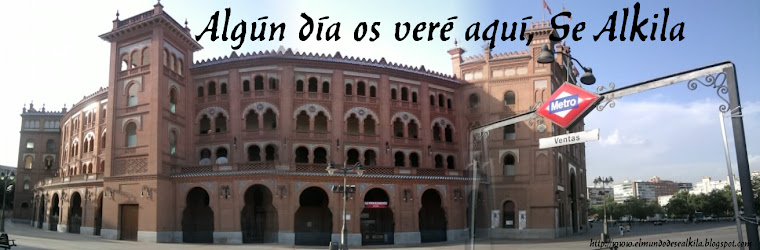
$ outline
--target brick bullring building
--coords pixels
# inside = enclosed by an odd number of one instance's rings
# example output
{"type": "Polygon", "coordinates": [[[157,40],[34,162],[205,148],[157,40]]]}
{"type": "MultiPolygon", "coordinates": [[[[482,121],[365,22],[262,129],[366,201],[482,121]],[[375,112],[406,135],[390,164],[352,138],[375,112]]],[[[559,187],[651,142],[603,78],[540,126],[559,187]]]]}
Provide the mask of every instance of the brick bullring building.
{"type": "MultiPolygon", "coordinates": [[[[203,48],[190,36],[190,30],[176,22],[158,3],[153,9],[125,20],[115,19],[112,30],[99,37],[111,43],[109,85],[78,102],[61,116],[55,175],[39,170],[48,177],[36,182],[29,196],[32,212],[17,211],[38,228],[63,232],[99,235],[104,238],[140,241],[238,243],[273,242],[285,245],[326,245],[340,236],[342,195],[331,190],[342,183],[342,176],[330,176],[325,170],[328,162],[352,164],[359,162],[367,167],[364,175],[349,174],[348,183],[356,188],[347,202],[348,244],[411,244],[442,241],[461,242],[467,238],[471,179],[468,175],[468,128],[527,110],[536,102],[545,99],[565,73],[559,65],[538,66],[532,56],[547,41],[551,30],[546,23],[533,24],[534,42],[527,51],[475,57],[463,58],[463,48],[450,49],[455,77],[388,62],[335,55],[313,55],[285,50],[238,54],[193,63],[193,53],[203,48]]],[[[484,206],[477,211],[476,224],[496,237],[555,238],[584,228],[583,184],[572,180],[585,181],[583,149],[537,150],[537,138],[564,131],[553,129],[539,134],[528,123],[505,128],[504,133],[492,138],[491,192],[478,199],[484,206]],[[527,211],[526,225],[520,229],[517,217],[520,211],[527,211]]]]}

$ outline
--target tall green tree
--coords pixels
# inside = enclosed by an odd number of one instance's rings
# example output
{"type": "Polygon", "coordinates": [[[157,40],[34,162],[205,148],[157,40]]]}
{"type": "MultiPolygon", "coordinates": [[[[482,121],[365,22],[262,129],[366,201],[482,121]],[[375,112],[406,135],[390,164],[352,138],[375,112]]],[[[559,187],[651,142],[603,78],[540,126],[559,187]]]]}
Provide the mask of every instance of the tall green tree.
{"type": "Polygon", "coordinates": [[[686,191],[681,191],[673,195],[666,206],[666,210],[670,217],[675,218],[683,218],[687,217],[693,213],[694,209],[689,202],[689,198],[690,194],[686,191]]]}

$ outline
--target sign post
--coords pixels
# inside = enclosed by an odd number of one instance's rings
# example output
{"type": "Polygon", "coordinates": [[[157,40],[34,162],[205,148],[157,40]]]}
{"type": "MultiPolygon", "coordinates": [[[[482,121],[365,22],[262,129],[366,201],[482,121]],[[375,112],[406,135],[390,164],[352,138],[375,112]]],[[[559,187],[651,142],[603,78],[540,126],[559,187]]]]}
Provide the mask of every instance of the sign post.
{"type": "Polygon", "coordinates": [[[542,149],[567,145],[586,142],[591,141],[595,141],[599,140],[599,129],[593,129],[595,130],[585,131],[574,133],[564,134],[552,137],[544,138],[539,139],[539,148],[542,149]]]}

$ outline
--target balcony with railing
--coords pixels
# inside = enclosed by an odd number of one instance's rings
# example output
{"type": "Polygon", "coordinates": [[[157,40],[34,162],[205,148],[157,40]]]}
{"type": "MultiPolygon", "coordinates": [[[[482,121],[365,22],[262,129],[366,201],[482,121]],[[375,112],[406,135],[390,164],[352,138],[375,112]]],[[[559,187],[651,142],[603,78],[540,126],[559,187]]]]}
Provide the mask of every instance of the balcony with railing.
{"type": "Polygon", "coordinates": [[[124,69],[119,72],[119,78],[123,78],[132,76],[149,72],[149,66],[151,65],[145,64],[147,65],[135,66],[128,69],[124,69]]]}
{"type": "Polygon", "coordinates": [[[46,178],[42,181],[37,183],[36,187],[42,187],[52,185],[60,185],[70,183],[94,182],[102,182],[103,178],[103,173],[90,173],[88,174],[81,174],[72,176],[56,177],[50,177],[46,178]]]}
{"type": "Polygon", "coordinates": [[[331,99],[331,95],[330,93],[310,92],[296,92],[295,94],[295,98],[298,99],[322,100],[329,100],[331,99]]]}

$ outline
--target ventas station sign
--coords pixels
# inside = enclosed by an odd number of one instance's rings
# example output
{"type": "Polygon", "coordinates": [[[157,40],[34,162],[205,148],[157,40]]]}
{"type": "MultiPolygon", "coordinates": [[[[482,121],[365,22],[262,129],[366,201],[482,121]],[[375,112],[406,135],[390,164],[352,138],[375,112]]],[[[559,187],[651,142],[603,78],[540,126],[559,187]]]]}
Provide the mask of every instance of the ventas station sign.
{"type": "Polygon", "coordinates": [[[578,119],[583,117],[589,109],[595,106],[600,99],[598,95],[585,90],[575,85],[569,83],[565,83],[557,89],[547,102],[540,106],[537,111],[538,114],[552,121],[556,124],[564,128],[566,128],[574,124],[578,119]]]}

